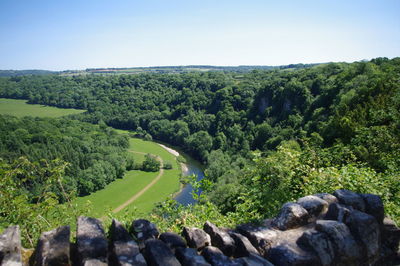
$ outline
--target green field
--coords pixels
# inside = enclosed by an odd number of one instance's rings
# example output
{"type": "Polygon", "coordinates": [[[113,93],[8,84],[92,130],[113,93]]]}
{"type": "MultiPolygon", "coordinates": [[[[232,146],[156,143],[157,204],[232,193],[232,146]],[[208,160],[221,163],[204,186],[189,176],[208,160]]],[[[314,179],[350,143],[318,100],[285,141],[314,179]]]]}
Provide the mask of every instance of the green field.
{"type": "MultiPolygon", "coordinates": [[[[149,153],[161,157],[164,162],[168,161],[172,163],[174,169],[168,170],[164,170],[164,173],[158,182],[156,183],[137,199],[120,212],[124,212],[149,213],[157,203],[164,200],[170,195],[179,190],[180,186],[179,177],[181,172],[175,157],[156,143],[135,138],[131,138],[129,150],[134,152],[149,153]]],[[[154,179],[160,172],[146,172],[134,170],[126,173],[124,177],[111,183],[101,190],[84,197],[80,197],[76,199],[77,206],[85,206],[88,200],[91,206],[91,211],[87,215],[101,217],[109,213],[114,209],[126,201],[142,189],[154,179]]],[[[143,160],[144,155],[133,153],[136,160],[143,160]]],[[[127,131],[118,130],[119,133],[127,133],[127,131]]]]}
{"type": "Polygon", "coordinates": [[[0,114],[6,114],[15,116],[20,117],[26,116],[43,117],[58,117],[85,112],[85,110],[70,109],[66,109],[60,108],[41,105],[35,104],[27,104],[25,100],[21,100],[0,98],[0,114]]]}

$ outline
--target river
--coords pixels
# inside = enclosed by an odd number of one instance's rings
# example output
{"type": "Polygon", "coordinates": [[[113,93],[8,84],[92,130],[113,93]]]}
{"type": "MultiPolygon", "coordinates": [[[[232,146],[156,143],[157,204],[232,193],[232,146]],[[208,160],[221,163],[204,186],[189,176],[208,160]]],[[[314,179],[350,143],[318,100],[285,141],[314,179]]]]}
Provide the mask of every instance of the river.
{"type": "MultiPolygon", "coordinates": [[[[183,175],[186,176],[192,175],[196,175],[198,181],[204,178],[203,166],[200,163],[189,156],[179,151],[180,154],[185,158],[186,162],[185,164],[187,169],[184,170],[183,175]]],[[[195,204],[196,202],[192,195],[193,189],[194,188],[190,185],[192,184],[188,184],[183,187],[183,188],[175,197],[174,199],[179,203],[185,206],[191,204],[195,204]]]]}

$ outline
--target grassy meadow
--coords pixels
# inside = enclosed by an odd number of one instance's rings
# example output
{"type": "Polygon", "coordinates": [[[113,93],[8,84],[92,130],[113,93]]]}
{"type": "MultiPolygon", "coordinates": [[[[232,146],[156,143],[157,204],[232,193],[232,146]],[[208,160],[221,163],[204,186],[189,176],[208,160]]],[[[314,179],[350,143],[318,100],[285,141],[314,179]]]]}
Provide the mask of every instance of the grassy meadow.
{"type": "MultiPolygon", "coordinates": [[[[179,178],[181,171],[176,160],[175,156],[170,153],[156,143],[135,138],[130,138],[130,146],[129,151],[133,151],[134,159],[141,163],[145,155],[134,152],[145,153],[149,153],[161,157],[164,163],[168,161],[172,163],[174,169],[166,170],[159,180],[142,195],[120,212],[123,213],[129,213],[144,214],[150,212],[157,203],[165,199],[170,195],[179,190],[180,186],[179,178]]],[[[101,217],[109,213],[141,190],[155,178],[160,172],[146,172],[137,170],[127,171],[124,177],[113,182],[108,185],[103,189],[84,197],[77,198],[75,202],[80,206],[85,206],[89,200],[91,209],[87,215],[97,217],[101,217]]],[[[126,131],[118,130],[119,133],[129,133],[126,131]]]]}
{"type": "Polygon", "coordinates": [[[0,98],[0,114],[6,114],[15,116],[20,117],[26,116],[43,117],[58,117],[85,112],[85,110],[71,109],[67,109],[47,106],[36,104],[27,104],[27,100],[23,100],[11,99],[0,98]]]}

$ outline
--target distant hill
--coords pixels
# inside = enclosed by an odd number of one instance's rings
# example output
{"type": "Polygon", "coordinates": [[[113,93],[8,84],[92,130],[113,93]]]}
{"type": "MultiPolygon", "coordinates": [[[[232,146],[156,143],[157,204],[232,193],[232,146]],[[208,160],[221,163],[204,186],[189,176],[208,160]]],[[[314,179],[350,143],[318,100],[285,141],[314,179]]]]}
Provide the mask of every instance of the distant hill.
{"type": "Polygon", "coordinates": [[[10,77],[15,76],[34,75],[44,75],[55,74],[59,72],[44,70],[0,70],[0,77],[10,77]]]}
{"type": "MultiPolygon", "coordinates": [[[[196,71],[202,72],[211,71],[215,71],[236,72],[240,73],[249,72],[253,70],[264,70],[281,69],[300,68],[304,68],[313,66],[319,64],[289,64],[291,65],[275,66],[251,65],[229,66],[222,66],[200,65],[174,66],[166,66],[144,67],[120,68],[89,68],[82,72],[84,73],[89,74],[136,74],[145,72],[162,73],[182,73],[196,71]]],[[[68,71],[62,72],[68,74],[68,71]]]]}
{"type": "Polygon", "coordinates": [[[115,68],[88,68],[84,70],[68,70],[60,71],[38,70],[0,70],[0,77],[26,76],[27,75],[44,75],[57,74],[65,76],[76,75],[98,74],[102,75],[115,74],[129,74],[152,73],[176,73],[199,72],[217,71],[226,72],[246,73],[255,70],[289,69],[297,69],[311,67],[319,64],[291,64],[289,65],[275,66],[253,65],[227,66],[196,65],[178,66],[165,66],[143,67],[115,68]]]}

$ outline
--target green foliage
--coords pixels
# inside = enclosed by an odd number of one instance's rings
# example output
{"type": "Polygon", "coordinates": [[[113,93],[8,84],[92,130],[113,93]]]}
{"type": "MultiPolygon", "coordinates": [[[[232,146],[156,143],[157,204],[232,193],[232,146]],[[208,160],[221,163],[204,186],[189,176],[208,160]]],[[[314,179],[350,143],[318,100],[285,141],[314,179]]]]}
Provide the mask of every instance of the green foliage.
{"type": "Polygon", "coordinates": [[[51,230],[58,226],[69,224],[74,224],[79,213],[77,208],[71,204],[74,194],[69,194],[64,190],[65,182],[63,178],[64,172],[68,164],[59,160],[48,161],[42,160],[39,162],[31,162],[25,158],[21,157],[10,164],[0,161],[0,204],[2,207],[0,213],[0,227],[6,227],[12,224],[18,224],[21,228],[23,244],[29,247],[34,247],[41,232],[51,230]],[[33,202],[26,190],[30,183],[38,182],[40,179],[42,184],[38,192],[37,196],[33,202]],[[53,192],[56,187],[61,191],[64,198],[65,204],[59,204],[57,195],[53,192]]]}
{"type": "Polygon", "coordinates": [[[167,170],[168,170],[173,168],[172,163],[168,161],[166,161],[165,163],[164,161],[163,168],[167,170]]]}
{"type": "Polygon", "coordinates": [[[143,171],[156,172],[160,170],[161,163],[160,162],[155,156],[150,154],[146,154],[145,157],[145,159],[142,164],[142,168],[141,168],[143,171]]]}
{"type": "Polygon", "coordinates": [[[399,223],[400,221],[400,178],[398,174],[384,173],[378,173],[372,169],[367,167],[358,166],[351,164],[349,164],[339,168],[330,167],[315,169],[309,169],[308,175],[303,177],[303,182],[300,189],[303,194],[311,194],[323,192],[331,192],[337,189],[348,189],[360,193],[370,193],[378,195],[382,198],[385,206],[385,212],[399,223]]]}
{"type": "MultiPolygon", "coordinates": [[[[127,137],[116,134],[112,129],[104,125],[98,126],[65,118],[58,119],[26,117],[22,118],[0,115],[0,158],[4,158],[7,162],[11,162],[21,156],[25,156],[32,161],[61,159],[69,163],[69,167],[65,171],[65,177],[66,183],[65,188],[67,192],[75,191],[80,195],[85,195],[102,188],[112,181],[123,176],[127,166],[132,167],[132,159],[127,159],[125,151],[129,144],[127,137]]],[[[37,180],[29,184],[27,190],[33,198],[37,197],[44,180],[37,180]]],[[[53,190],[62,199],[61,191],[53,190]]]]}

